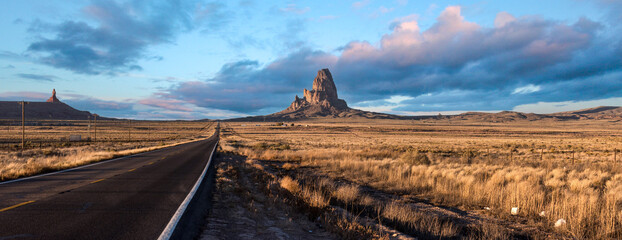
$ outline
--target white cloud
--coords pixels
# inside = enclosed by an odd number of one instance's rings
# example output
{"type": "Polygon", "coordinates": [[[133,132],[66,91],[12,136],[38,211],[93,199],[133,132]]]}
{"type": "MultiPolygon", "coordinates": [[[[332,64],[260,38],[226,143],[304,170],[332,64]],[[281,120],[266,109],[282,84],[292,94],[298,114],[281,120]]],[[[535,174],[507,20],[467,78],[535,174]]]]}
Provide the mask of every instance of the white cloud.
{"type": "Polygon", "coordinates": [[[584,101],[574,101],[552,102],[541,102],[530,104],[519,105],[513,108],[513,111],[525,112],[538,113],[542,114],[547,113],[551,113],[577,110],[596,107],[601,106],[622,106],[622,97],[618,97],[616,98],[612,98],[596,100],[584,101]]]}
{"type": "MultiPolygon", "coordinates": [[[[399,115],[418,116],[436,116],[439,114],[447,116],[448,115],[456,115],[468,112],[473,112],[471,111],[463,111],[457,110],[459,111],[396,111],[392,113],[395,114],[399,115]]],[[[499,111],[478,111],[476,112],[494,113],[501,112],[499,111]]]]}
{"type": "Polygon", "coordinates": [[[394,109],[406,106],[407,105],[401,104],[404,101],[415,99],[413,97],[400,95],[393,95],[386,99],[371,101],[366,101],[355,103],[354,108],[363,110],[368,111],[377,112],[381,112],[395,114],[401,114],[400,111],[394,111],[394,109]]]}
{"type": "Polygon", "coordinates": [[[382,6],[378,9],[381,12],[379,13],[385,14],[393,11],[395,9],[393,8],[389,8],[382,6]]]}
{"type": "Polygon", "coordinates": [[[537,92],[541,90],[541,87],[537,85],[529,84],[528,85],[521,87],[516,88],[512,93],[513,94],[527,94],[537,92]]]}
{"type": "Polygon", "coordinates": [[[393,95],[392,97],[391,95],[389,99],[386,99],[386,101],[394,104],[398,104],[402,102],[407,100],[411,100],[415,98],[408,96],[397,95],[393,95]]]}
{"type": "Polygon", "coordinates": [[[377,112],[384,113],[391,113],[395,112],[392,110],[397,107],[394,105],[381,105],[379,106],[369,106],[365,107],[359,106],[352,106],[353,108],[358,109],[365,111],[377,112]]]}

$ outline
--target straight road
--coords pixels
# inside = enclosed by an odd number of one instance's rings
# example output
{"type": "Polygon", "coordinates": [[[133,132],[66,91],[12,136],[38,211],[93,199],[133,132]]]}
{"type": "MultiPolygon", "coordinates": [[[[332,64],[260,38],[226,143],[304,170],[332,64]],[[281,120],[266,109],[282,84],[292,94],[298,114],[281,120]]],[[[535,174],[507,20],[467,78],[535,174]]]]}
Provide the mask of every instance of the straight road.
{"type": "Polygon", "coordinates": [[[209,139],[167,148],[132,156],[115,159],[67,171],[12,182],[0,183],[0,240],[9,239],[157,239],[167,225],[202,173],[218,140],[217,133],[209,139]]]}

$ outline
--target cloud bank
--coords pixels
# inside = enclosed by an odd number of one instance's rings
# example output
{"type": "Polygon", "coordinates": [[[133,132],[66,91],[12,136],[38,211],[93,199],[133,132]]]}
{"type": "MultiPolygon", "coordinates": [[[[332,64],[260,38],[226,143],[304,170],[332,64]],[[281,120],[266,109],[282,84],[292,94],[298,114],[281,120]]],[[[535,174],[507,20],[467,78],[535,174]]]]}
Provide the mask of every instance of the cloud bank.
{"type": "Polygon", "coordinates": [[[302,88],[309,88],[316,71],[327,66],[331,69],[341,96],[354,106],[389,106],[389,110],[393,112],[475,110],[498,110],[509,109],[522,104],[552,101],[578,101],[599,99],[619,96],[622,92],[621,66],[622,42],[607,35],[606,26],[586,18],[582,18],[570,23],[547,20],[537,16],[516,17],[506,12],[497,13],[493,27],[485,27],[465,19],[459,6],[449,6],[439,15],[434,25],[427,29],[421,29],[415,17],[409,16],[397,19],[391,25],[390,32],[382,36],[377,42],[353,41],[341,48],[340,54],[302,49],[262,66],[258,62],[247,60],[225,64],[214,78],[182,83],[167,91],[170,95],[199,106],[253,114],[267,113],[287,106],[294,94],[301,92],[302,88]],[[397,103],[391,101],[392,96],[404,96],[404,100],[397,103]]]}
{"type": "MultiPolygon", "coordinates": [[[[444,9],[429,28],[422,29],[415,14],[401,17],[388,24],[388,32],[375,41],[351,41],[334,51],[317,50],[299,34],[308,22],[298,17],[285,23],[285,32],[276,36],[282,43],[285,53],[274,61],[264,63],[249,59],[225,63],[214,76],[198,80],[181,81],[144,99],[135,100],[129,105],[112,105],[90,99],[75,97],[75,103],[88,108],[136,113],[136,107],[161,111],[144,117],[165,118],[195,118],[203,116],[235,116],[270,113],[287,107],[295,94],[302,94],[302,88],[311,88],[311,82],[318,69],[330,68],[342,98],[352,106],[394,113],[473,110],[507,110],[531,104],[550,102],[587,101],[618,97],[622,95],[622,43],[620,36],[622,29],[613,23],[620,16],[613,14],[602,22],[581,18],[571,22],[554,21],[538,16],[515,16],[507,12],[499,12],[490,28],[464,18],[461,6],[449,6],[444,9]]],[[[81,10],[88,20],[72,20],[55,23],[33,22],[31,29],[37,39],[29,45],[27,55],[53,67],[83,74],[115,74],[140,70],[139,60],[158,58],[149,54],[149,48],[156,45],[174,43],[179,34],[194,30],[216,29],[228,22],[223,3],[204,3],[200,1],[134,1],[125,2],[96,0],[81,10]]],[[[307,15],[311,8],[290,4],[277,9],[282,13],[292,15],[307,15]]],[[[18,74],[21,78],[40,81],[53,81],[57,78],[51,75],[18,74]]],[[[368,7],[369,1],[360,1],[351,5],[351,11],[360,11],[368,7]]],[[[0,50],[0,58],[16,59],[24,56],[0,50]]],[[[614,9],[621,9],[622,5],[612,1],[597,1],[614,9]]]]}
{"type": "Polygon", "coordinates": [[[137,0],[121,3],[114,1],[96,0],[82,10],[88,21],[69,20],[56,24],[44,23],[37,21],[31,25],[31,32],[37,33],[39,39],[28,46],[28,53],[43,63],[51,66],[85,74],[110,74],[142,69],[137,63],[140,59],[155,58],[147,53],[148,47],[159,44],[172,43],[178,34],[193,29],[203,21],[212,20],[210,16],[219,14],[220,4],[202,4],[197,1],[181,1],[177,0],[159,1],[143,1],[137,0]]]}

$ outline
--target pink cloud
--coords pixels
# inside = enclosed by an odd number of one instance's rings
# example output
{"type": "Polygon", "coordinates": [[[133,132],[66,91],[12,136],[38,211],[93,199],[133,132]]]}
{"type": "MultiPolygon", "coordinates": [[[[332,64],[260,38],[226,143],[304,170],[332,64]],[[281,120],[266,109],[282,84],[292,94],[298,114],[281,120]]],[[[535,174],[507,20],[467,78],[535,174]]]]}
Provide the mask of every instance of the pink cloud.
{"type": "Polygon", "coordinates": [[[577,27],[558,23],[548,22],[535,17],[527,17],[518,19],[507,12],[501,12],[496,16],[494,28],[485,28],[473,22],[467,21],[461,14],[461,6],[448,6],[437,18],[437,22],[428,29],[421,31],[415,14],[398,19],[392,23],[392,32],[383,36],[377,46],[366,42],[351,42],[345,47],[339,60],[340,63],[373,62],[380,64],[401,67],[417,65],[435,65],[456,67],[486,58],[513,52],[517,52],[529,61],[548,62],[550,61],[541,61],[543,57],[549,59],[553,62],[568,58],[573,52],[586,46],[593,36],[593,24],[589,20],[577,23],[577,27]]]}
{"type": "Polygon", "coordinates": [[[353,8],[356,9],[360,9],[370,4],[370,0],[361,0],[363,1],[354,2],[352,5],[353,8]]]}
{"type": "Polygon", "coordinates": [[[499,28],[503,27],[508,24],[516,21],[516,18],[510,14],[506,12],[502,11],[504,12],[499,12],[496,17],[494,22],[494,26],[497,28],[499,28]]]}
{"type": "Polygon", "coordinates": [[[32,100],[42,100],[42,101],[50,97],[51,96],[51,92],[47,94],[46,93],[36,92],[22,91],[18,91],[20,92],[6,92],[0,93],[0,100],[11,101],[32,100]]]}
{"type": "Polygon", "coordinates": [[[185,102],[177,99],[165,99],[155,98],[151,97],[153,98],[148,98],[140,100],[138,103],[149,106],[161,108],[174,111],[179,111],[190,112],[194,111],[191,108],[184,106],[185,102]]]}

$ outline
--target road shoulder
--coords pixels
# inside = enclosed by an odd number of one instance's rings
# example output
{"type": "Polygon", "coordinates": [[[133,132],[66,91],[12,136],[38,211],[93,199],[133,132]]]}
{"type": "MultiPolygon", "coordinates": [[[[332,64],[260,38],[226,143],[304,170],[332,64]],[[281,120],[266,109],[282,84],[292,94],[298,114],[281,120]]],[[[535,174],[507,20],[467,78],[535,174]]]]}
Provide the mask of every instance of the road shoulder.
{"type": "Polygon", "coordinates": [[[217,170],[212,201],[212,207],[200,239],[337,239],[334,235],[325,230],[321,225],[309,220],[306,215],[298,212],[281,199],[271,195],[267,185],[251,164],[245,161],[244,157],[220,153],[215,160],[217,170]]]}

